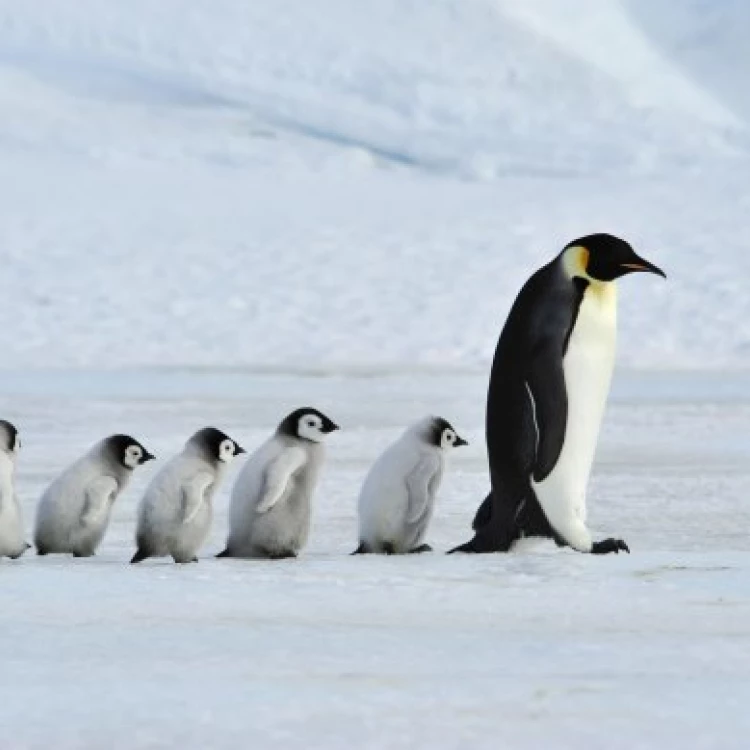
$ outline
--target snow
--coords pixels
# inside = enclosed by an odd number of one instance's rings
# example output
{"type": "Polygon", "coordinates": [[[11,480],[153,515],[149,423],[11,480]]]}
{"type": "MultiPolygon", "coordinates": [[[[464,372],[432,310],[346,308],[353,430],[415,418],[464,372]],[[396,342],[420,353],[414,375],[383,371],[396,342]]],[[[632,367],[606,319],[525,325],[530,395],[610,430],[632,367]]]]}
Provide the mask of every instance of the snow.
{"type": "Polygon", "coordinates": [[[573,237],[604,229],[623,235],[668,272],[671,280],[628,279],[622,295],[620,360],[634,367],[748,367],[750,302],[743,288],[750,266],[741,231],[750,202],[747,77],[750,64],[741,30],[748,16],[743,2],[693,3],[586,1],[437,0],[431,3],[276,0],[100,3],[77,0],[40,0],[23,4],[0,0],[0,197],[4,272],[0,282],[2,367],[241,366],[293,370],[396,367],[487,368],[500,324],[522,281],[573,237]]]}
{"type": "Polygon", "coordinates": [[[199,565],[178,567],[161,560],[130,568],[136,503],[155,467],[144,467],[120,502],[100,554],[92,561],[34,557],[0,563],[0,744],[1,750],[210,747],[401,748],[744,748],[748,731],[750,599],[749,472],[750,261],[744,234],[750,200],[748,4],[742,0],[523,0],[225,0],[98,2],[91,0],[0,0],[0,413],[20,426],[24,444],[18,480],[29,530],[37,497],[55,474],[105,433],[130,431],[163,459],[175,453],[195,428],[216,423],[249,448],[259,445],[286,410],[312,403],[340,423],[318,494],[311,545],[300,560],[272,563],[213,560],[225,536],[229,480],[217,500],[218,517],[199,565]],[[441,552],[468,538],[471,518],[488,485],[482,425],[487,372],[499,329],[521,283],[571,239],[597,230],[621,234],[670,275],[622,280],[616,380],[592,482],[589,520],[597,536],[622,535],[634,553],[597,559],[535,543],[509,556],[445,556],[441,552]],[[354,558],[356,492],[373,459],[412,419],[441,413],[472,441],[449,466],[430,537],[438,552],[414,558],[354,558]]]}
{"type": "Polygon", "coordinates": [[[482,435],[483,376],[414,373],[311,376],[168,370],[0,376],[3,414],[20,422],[24,444],[18,484],[29,526],[35,500],[54,473],[100,436],[116,429],[128,429],[163,459],[177,451],[185,437],[202,424],[215,422],[251,450],[261,443],[286,408],[312,402],[340,421],[316,497],[313,533],[306,553],[295,561],[255,562],[211,559],[224,542],[231,475],[216,500],[217,519],[199,565],[177,566],[163,559],[130,567],[137,501],[156,466],[143,467],[116,506],[112,525],[96,559],[27,556],[0,564],[0,678],[2,746],[9,750],[119,748],[235,747],[239,744],[291,748],[465,747],[562,748],[742,748],[750,725],[744,708],[750,695],[750,589],[750,511],[747,505],[750,406],[747,376],[618,372],[588,504],[595,536],[620,534],[632,548],[631,556],[590,557],[537,542],[512,555],[448,556],[441,553],[468,538],[470,520],[487,484],[482,435]],[[415,557],[349,557],[356,544],[356,493],[371,462],[409,421],[434,410],[449,417],[472,445],[452,453],[429,538],[437,552],[415,557]]]}

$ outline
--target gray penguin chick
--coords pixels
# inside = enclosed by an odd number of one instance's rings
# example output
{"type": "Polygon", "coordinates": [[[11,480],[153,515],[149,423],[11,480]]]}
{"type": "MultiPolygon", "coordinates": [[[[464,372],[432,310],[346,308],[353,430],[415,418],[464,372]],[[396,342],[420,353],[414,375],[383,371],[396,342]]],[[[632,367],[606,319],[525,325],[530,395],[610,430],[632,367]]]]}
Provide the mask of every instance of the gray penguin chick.
{"type": "Polygon", "coordinates": [[[207,426],[193,435],[187,442],[182,452],[170,460],[151,481],[139,505],[136,536],[137,550],[130,563],[137,563],[150,557],[170,556],[178,563],[197,562],[196,555],[209,533],[213,517],[213,498],[228,465],[237,455],[246,452],[241,446],[220,430],[207,426]]]}
{"type": "Polygon", "coordinates": [[[279,559],[296,556],[306,543],[309,533],[311,517],[311,500],[325,455],[323,442],[328,435],[339,427],[315,408],[306,407],[295,410],[282,421],[276,431],[249,459],[238,476],[233,488],[229,517],[230,529],[226,549],[217,557],[259,558],[279,559]]]}
{"type": "Polygon", "coordinates": [[[429,416],[410,427],[376,460],[365,479],[360,493],[358,505],[360,546],[355,553],[377,553],[396,554],[431,551],[430,547],[424,541],[433,512],[436,498],[442,478],[446,452],[467,443],[444,418],[429,416]]]}
{"type": "Polygon", "coordinates": [[[118,434],[103,439],[56,478],[43,494],[37,509],[34,540],[38,554],[69,553],[79,558],[93,555],[101,542],[108,526],[113,503],[127,485],[135,468],[154,458],[138,441],[127,435],[118,434]]]}
{"type": "Polygon", "coordinates": [[[25,542],[21,508],[15,490],[15,473],[17,456],[21,444],[17,429],[11,423],[0,419],[0,557],[18,558],[31,546],[25,542]]]}

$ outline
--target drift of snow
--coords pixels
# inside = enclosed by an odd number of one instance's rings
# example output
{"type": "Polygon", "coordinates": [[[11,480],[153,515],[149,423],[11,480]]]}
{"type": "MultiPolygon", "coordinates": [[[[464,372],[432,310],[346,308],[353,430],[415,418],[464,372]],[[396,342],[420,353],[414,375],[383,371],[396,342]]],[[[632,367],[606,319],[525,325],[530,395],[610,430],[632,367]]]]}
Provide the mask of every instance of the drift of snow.
{"type": "Polygon", "coordinates": [[[424,366],[485,368],[506,311],[523,280],[573,237],[605,229],[626,237],[670,274],[669,283],[640,278],[623,283],[621,357],[633,366],[747,366],[750,347],[750,300],[743,290],[750,266],[741,231],[750,202],[747,77],[750,59],[737,30],[747,27],[747,8],[739,0],[720,4],[579,0],[562,5],[546,0],[439,0],[429,3],[277,0],[194,2],[134,0],[124,4],[53,0],[22,4],[0,1],[0,137],[3,275],[0,279],[0,343],[5,367],[161,365],[165,364],[271,366],[297,369],[424,366]]]}

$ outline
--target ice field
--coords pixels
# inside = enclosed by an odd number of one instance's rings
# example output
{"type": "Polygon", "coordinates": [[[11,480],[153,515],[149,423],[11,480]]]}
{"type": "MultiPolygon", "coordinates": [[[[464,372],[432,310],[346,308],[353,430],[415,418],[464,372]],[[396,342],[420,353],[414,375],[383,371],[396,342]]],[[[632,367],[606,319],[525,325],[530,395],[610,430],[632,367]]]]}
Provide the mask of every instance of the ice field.
{"type": "Polygon", "coordinates": [[[538,542],[513,555],[447,556],[441,552],[467,538],[470,519],[487,485],[481,437],[483,375],[433,373],[303,377],[231,372],[134,371],[115,375],[68,374],[1,378],[4,414],[24,414],[25,442],[18,483],[28,514],[45,483],[84,446],[122,424],[162,458],[179,449],[183,437],[203,422],[216,422],[251,449],[267,435],[278,411],[307,399],[332,414],[344,428],[330,441],[329,459],[317,494],[310,548],[299,560],[277,562],[215,561],[225,536],[228,484],[219,495],[213,533],[198,565],[178,566],[164,560],[131,567],[136,500],[155,467],[146,465],[115,508],[113,524],[96,559],[33,556],[0,564],[3,615],[0,631],[3,748],[139,748],[271,746],[290,748],[473,747],[636,747],[742,748],[750,725],[745,706],[750,696],[750,510],[747,503],[750,462],[748,377],[620,373],[607,418],[589,506],[596,535],[621,534],[633,554],[595,558],[538,542]],[[449,415],[473,443],[451,460],[430,537],[437,552],[412,558],[348,557],[356,543],[355,504],[357,489],[374,455],[398,433],[400,423],[434,409],[449,415]]]}
{"type": "Polygon", "coordinates": [[[130,431],[161,459],[173,454],[196,428],[214,423],[252,450],[292,407],[314,404],[340,423],[316,498],[310,546],[299,560],[270,563],[213,560],[224,539],[230,477],[217,498],[214,530],[197,566],[155,561],[130,568],[136,502],[156,465],[137,471],[96,559],[36,558],[0,562],[0,750],[340,748],[740,750],[750,733],[750,255],[746,244],[750,175],[750,5],[744,0],[252,0],[102,0],[0,0],[0,417],[17,423],[23,441],[17,482],[30,532],[35,502],[50,478],[106,433],[130,431]],[[520,284],[570,239],[598,230],[620,234],[670,278],[626,278],[620,284],[618,365],[591,486],[589,513],[597,537],[622,536],[633,554],[595,558],[536,542],[510,555],[446,557],[443,551],[469,538],[471,519],[488,486],[482,415],[489,369],[498,333],[520,284]],[[347,556],[356,545],[355,495],[370,463],[407,423],[432,411],[450,419],[472,445],[452,455],[431,532],[435,554],[397,559],[347,556]]]}

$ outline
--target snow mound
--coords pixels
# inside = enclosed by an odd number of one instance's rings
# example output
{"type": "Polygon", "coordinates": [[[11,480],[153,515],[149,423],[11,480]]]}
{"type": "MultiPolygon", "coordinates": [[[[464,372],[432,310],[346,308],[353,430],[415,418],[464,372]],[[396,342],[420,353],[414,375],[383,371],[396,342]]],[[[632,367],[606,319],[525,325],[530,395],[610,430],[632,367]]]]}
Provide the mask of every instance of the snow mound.
{"type": "Polygon", "coordinates": [[[523,279],[574,236],[604,229],[624,235],[671,273],[669,285],[627,282],[622,315],[622,357],[636,366],[746,366],[750,350],[750,302],[742,289],[749,262],[739,234],[750,202],[747,75],[750,58],[741,37],[749,12],[739,0],[723,4],[577,0],[562,5],[548,0],[437,0],[431,3],[278,0],[104,3],[87,0],[44,0],[23,4],[0,1],[0,136],[3,274],[0,337],[4,366],[273,365],[295,368],[420,365],[486,367],[502,319],[523,279]]]}

